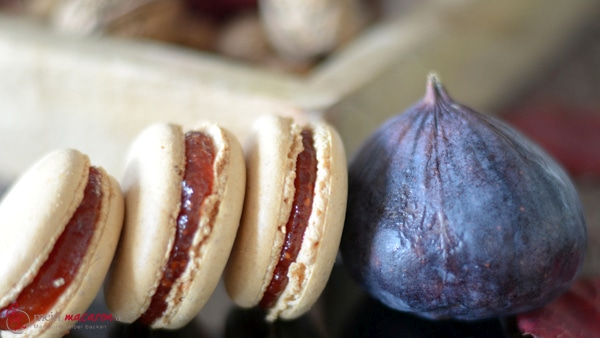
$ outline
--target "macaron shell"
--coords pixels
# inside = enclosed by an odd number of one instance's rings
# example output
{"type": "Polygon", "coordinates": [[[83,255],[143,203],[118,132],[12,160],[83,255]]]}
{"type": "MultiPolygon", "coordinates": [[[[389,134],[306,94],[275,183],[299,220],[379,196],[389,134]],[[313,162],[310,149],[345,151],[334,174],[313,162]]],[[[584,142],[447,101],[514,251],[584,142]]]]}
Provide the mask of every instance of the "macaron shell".
{"type": "Polygon", "coordinates": [[[4,307],[14,300],[24,287],[30,283],[43,263],[47,258],[55,243],[83,198],[83,194],[87,181],[89,165],[89,158],[78,151],[70,149],[61,149],[48,154],[26,171],[6,195],[0,206],[0,248],[3,261],[0,268],[0,308],[4,307]]]}
{"type": "Polygon", "coordinates": [[[294,319],[307,312],[317,300],[325,287],[331,273],[337,254],[342,234],[346,207],[348,183],[347,174],[347,164],[343,144],[339,135],[334,129],[323,123],[311,125],[313,133],[314,144],[317,154],[318,165],[314,199],[309,223],[304,235],[301,249],[295,262],[290,267],[288,274],[289,280],[288,285],[273,308],[269,310],[267,319],[274,320],[275,318],[294,319]]]}
{"type": "Polygon", "coordinates": [[[212,295],[220,280],[232,248],[239,225],[245,193],[246,171],[242,148],[235,136],[228,131],[213,124],[206,124],[198,125],[194,130],[202,131],[212,136],[216,148],[214,193],[207,197],[203,204],[200,228],[204,230],[198,232],[194,241],[194,245],[199,245],[199,249],[191,252],[190,261],[186,270],[179,280],[175,283],[168,299],[169,307],[163,316],[156,321],[153,327],[163,327],[169,329],[180,328],[189,322],[201,309],[212,295]]]}
{"type": "Polygon", "coordinates": [[[230,297],[238,306],[251,307],[259,303],[272,277],[285,236],[285,226],[289,217],[293,201],[296,157],[302,149],[301,129],[290,119],[276,116],[266,116],[256,122],[253,135],[246,147],[247,180],[246,187],[246,197],[240,226],[231,256],[225,271],[225,286],[230,297]]]}
{"type": "Polygon", "coordinates": [[[77,321],[64,321],[65,315],[69,314],[73,315],[82,314],[88,309],[101,287],[114,255],[119,238],[123,221],[124,207],[124,202],[120,187],[117,181],[106,173],[103,169],[98,168],[102,174],[102,189],[103,193],[100,216],[96,228],[85,257],[82,261],[80,268],[70,286],[58,300],[50,312],[60,316],[60,321],[38,321],[19,334],[13,334],[9,332],[3,332],[3,337],[60,337],[66,334],[70,326],[74,325],[77,321]]]}
{"type": "Polygon", "coordinates": [[[184,134],[181,127],[169,124],[156,124],[145,129],[134,142],[130,150],[126,171],[122,184],[127,208],[125,218],[125,223],[116,256],[105,286],[105,298],[110,311],[122,321],[130,323],[136,320],[145,312],[162,277],[162,268],[166,263],[174,241],[177,217],[180,208],[181,184],[185,167],[185,151],[184,134]]]}

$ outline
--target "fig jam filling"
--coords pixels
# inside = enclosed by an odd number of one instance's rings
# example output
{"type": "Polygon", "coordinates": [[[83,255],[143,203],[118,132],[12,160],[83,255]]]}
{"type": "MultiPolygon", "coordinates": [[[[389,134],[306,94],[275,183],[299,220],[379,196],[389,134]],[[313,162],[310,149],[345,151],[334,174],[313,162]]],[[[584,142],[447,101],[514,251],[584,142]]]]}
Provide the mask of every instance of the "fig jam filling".
{"type": "Polygon", "coordinates": [[[46,261],[42,265],[32,282],[24,288],[14,301],[0,310],[0,330],[21,330],[34,323],[34,317],[48,314],[58,299],[71,284],[79,270],[82,261],[87,251],[95,230],[96,224],[100,215],[102,197],[101,180],[101,172],[97,169],[90,166],[88,181],[84,191],[83,199],[56,242],[46,261]]]}
{"type": "Polygon", "coordinates": [[[274,274],[259,304],[263,309],[268,309],[273,307],[289,282],[288,273],[290,265],[296,260],[301,247],[305,231],[307,227],[312,208],[317,171],[317,162],[316,153],[313,142],[312,132],[309,130],[302,130],[303,151],[298,155],[296,165],[295,191],[291,214],[286,224],[286,235],[279,259],[274,271],[274,274]]]}
{"type": "Polygon", "coordinates": [[[215,157],[215,150],[212,138],[202,132],[186,132],[185,139],[185,151],[186,161],[181,194],[181,209],[177,218],[177,226],[174,243],[170,253],[168,261],[163,269],[163,276],[148,308],[137,321],[142,324],[150,326],[167,310],[167,297],[174,284],[184,272],[188,264],[194,237],[199,228],[201,207],[206,197],[211,194],[213,187],[213,165],[215,157]]]}

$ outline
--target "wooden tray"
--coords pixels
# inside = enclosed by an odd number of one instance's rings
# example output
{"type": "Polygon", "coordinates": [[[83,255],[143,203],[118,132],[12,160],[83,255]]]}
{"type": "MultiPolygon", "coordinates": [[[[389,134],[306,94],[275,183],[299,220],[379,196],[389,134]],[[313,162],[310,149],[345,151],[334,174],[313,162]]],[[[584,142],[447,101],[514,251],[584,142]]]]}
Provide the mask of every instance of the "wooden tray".
{"type": "Polygon", "coordinates": [[[128,41],[106,37],[80,38],[60,35],[39,24],[0,15],[0,138],[0,178],[12,179],[43,154],[58,147],[75,147],[89,154],[93,162],[119,177],[125,152],[132,138],[143,128],[152,122],[167,121],[191,126],[198,120],[209,119],[231,128],[243,141],[255,117],[265,114],[293,115],[300,119],[325,118],[339,128],[350,155],[370,132],[385,119],[405,108],[423,95],[426,74],[432,70],[437,72],[455,98],[477,109],[490,112],[524,88],[559,57],[561,53],[588,23],[598,17],[598,3],[594,0],[557,0],[503,1],[446,0],[424,2],[413,10],[375,25],[367,30],[349,46],[320,65],[306,76],[282,74],[211,55],[157,43],[128,41]]]}

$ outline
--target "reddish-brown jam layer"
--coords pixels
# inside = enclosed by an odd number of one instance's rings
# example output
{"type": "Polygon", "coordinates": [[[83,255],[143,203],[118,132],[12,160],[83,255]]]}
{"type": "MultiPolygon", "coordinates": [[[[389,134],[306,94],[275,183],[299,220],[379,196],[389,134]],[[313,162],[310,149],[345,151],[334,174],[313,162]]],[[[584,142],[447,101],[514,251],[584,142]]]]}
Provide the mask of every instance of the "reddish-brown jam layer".
{"type": "Polygon", "coordinates": [[[79,270],[82,261],[89,247],[100,213],[102,197],[101,180],[101,174],[96,168],[90,167],[88,182],[85,188],[83,199],[56,242],[48,258],[42,265],[33,281],[23,289],[16,299],[6,307],[0,310],[0,330],[20,330],[34,323],[33,318],[39,315],[44,315],[48,313],[61,295],[69,287],[79,270]]]}
{"type": "Polygon", "coordinates": [[[273,307],[289,282],[288,275],[289,267],[296,260],[301,247],[305,231],[307,227],[312,208],[317,171],[317,162],[316,153],[313,142],[312,132],[309,130],[302,130],[303,151],[298,155],[296,165],[295,192],[291,214],[286,225],[286,234],[284,243],[280,253],[279,260],[275,268],[273,276],[259,304],[263,308],[267,309],[273,307]]]}
{"type": "Polygon", "coordinates": [[[141,316],[138,321],[145,325],[152,325],[165,311],[168,305],[166,299],[173,285],[184,272],[188,264],[194,235],[198,230],[201,214],[201,207],[206,197],[211,194],[213,187],[213,165],[215,157],[215,149],[211,137],[201,132],[188,132],[185,136],[185,151],[186,161],[181,194],[181,208],[177,220],[177,226],[174,243],[167,263],[163,270],[163,276],[147,310],[141,316]]]}

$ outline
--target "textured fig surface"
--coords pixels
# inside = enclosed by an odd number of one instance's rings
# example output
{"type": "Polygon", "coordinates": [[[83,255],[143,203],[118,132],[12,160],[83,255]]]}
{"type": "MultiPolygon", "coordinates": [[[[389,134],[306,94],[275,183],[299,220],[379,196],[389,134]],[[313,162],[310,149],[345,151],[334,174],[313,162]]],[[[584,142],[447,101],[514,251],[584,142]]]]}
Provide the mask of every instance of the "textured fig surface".
{"type": "Polygon", "coordinates": [[[476,112],[453,101],[435,77],[430,77],[425,97],[410,109],[386,122],[365,143],[355,156],[349,168],[349,197],[345,228],[341,246],[342,256],[349,271],[370,294],[391,308],[415,313],[428,318],[478,319],[512,314],[538,307],[557,297],[569,287],[582,264],[587,237],[581,205],[575,189],[564,171],[538,147],[509,127],[491,117],[476,112]]]}

